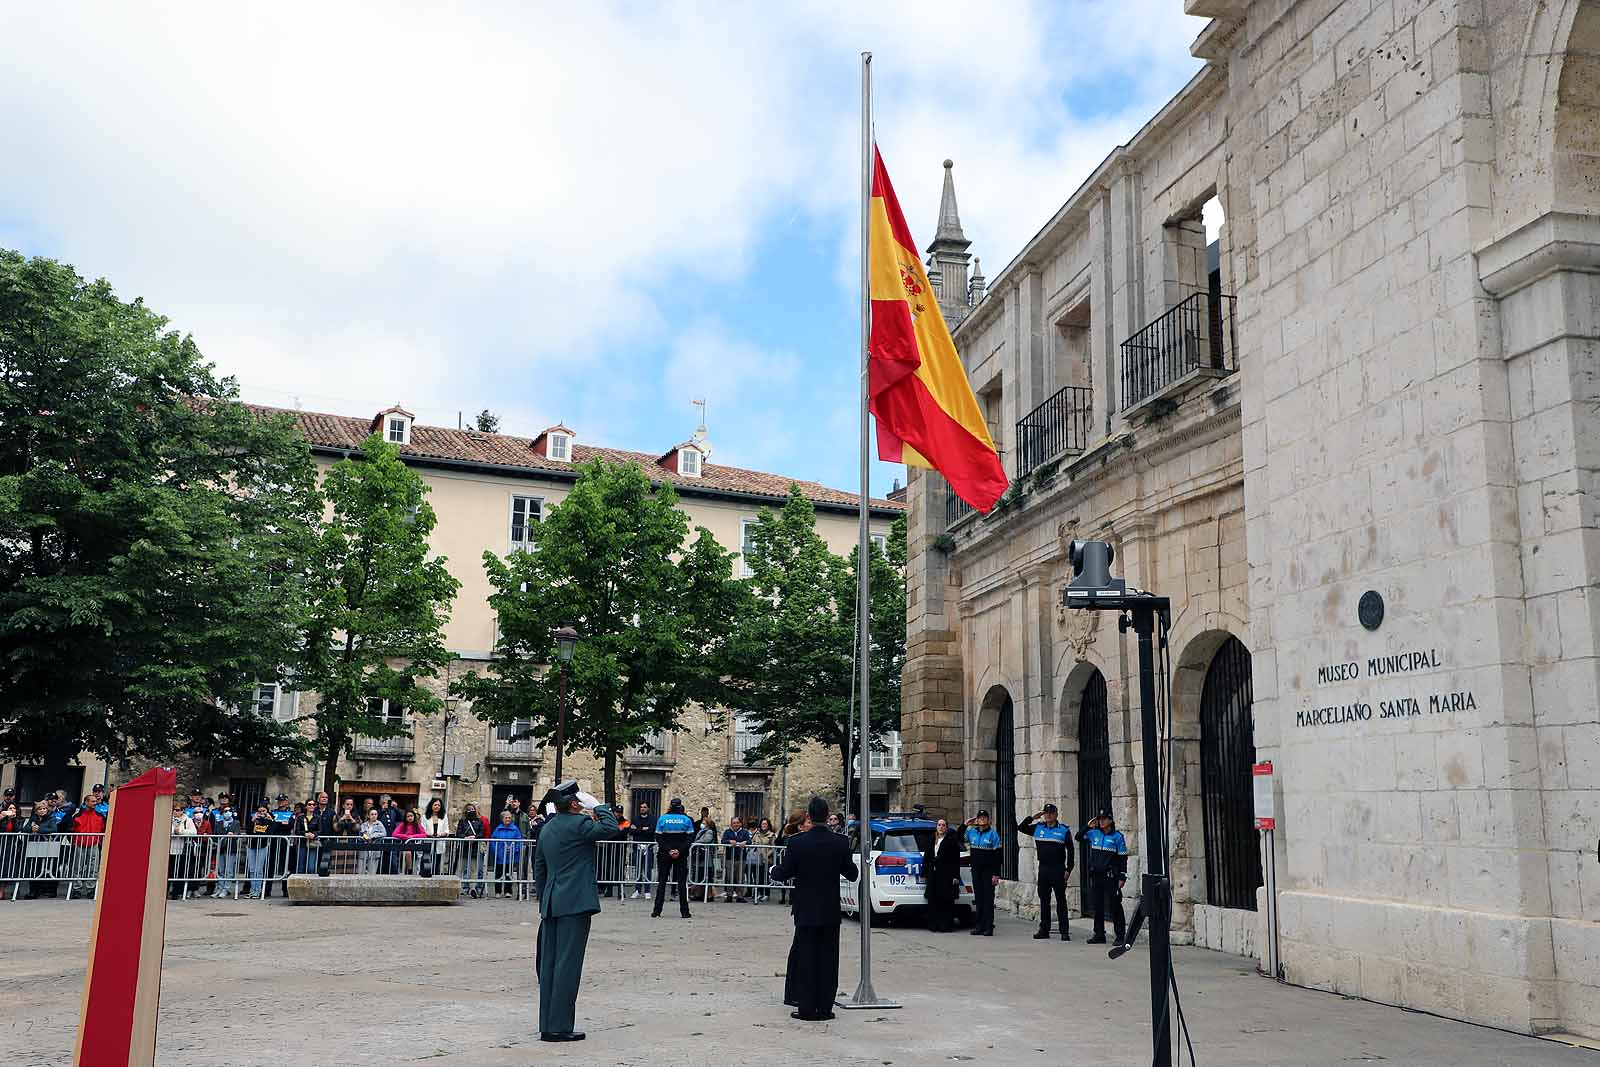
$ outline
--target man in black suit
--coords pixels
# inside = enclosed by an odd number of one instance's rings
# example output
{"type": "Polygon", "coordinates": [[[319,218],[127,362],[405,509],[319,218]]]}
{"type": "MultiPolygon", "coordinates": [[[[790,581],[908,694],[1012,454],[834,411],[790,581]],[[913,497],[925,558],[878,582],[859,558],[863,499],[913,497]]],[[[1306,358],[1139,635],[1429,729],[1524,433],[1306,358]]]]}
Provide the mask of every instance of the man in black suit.
{"type": "Polygon", "coordinates": [[[826,829],[829,808],[825,800],[814,796],[809,802],[806,830],[788,840],[784,855],[770,873],[775,880],[793,879],[792,909],[795,932],[789,959],[788,990],[792,990],[797,1008],[791,1017],[808,1021],[832,1020],[834,1001],[837,993],[840,925],[839,880],[858,878],[848,838],[826,829]]]}

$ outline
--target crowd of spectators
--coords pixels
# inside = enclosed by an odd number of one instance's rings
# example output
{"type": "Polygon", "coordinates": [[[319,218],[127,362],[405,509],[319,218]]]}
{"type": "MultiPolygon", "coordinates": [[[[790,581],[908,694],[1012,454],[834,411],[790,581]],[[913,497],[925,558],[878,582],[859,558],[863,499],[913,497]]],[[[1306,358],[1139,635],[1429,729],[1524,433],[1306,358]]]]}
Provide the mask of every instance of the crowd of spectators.
{"type": "MultiPolygon", "coordinates": [[[[525,808],[522,798],[512,794],[491,818],[468,801],[452,819],[440,798],[431,798],[423,811],[388,794],[332,799],[325,790],[294,804],[282,793],[248,811],[237,811],[229,794],[210,796],[197,791],[174,797],[168,865],[168,897],[271,897],[276,886],[285,898],[291,874],[447,874],[461,877],[464,896],[532,897],[533,852],[545,815],[525,808]]],[[[24,807],[17,804],[9,788],[0,800],[0,900],[8,896],[94,898],[110,796],[98,784],[77,803],[60,790],[24,807]]],[[[693,841],[702,847],[691,851],[694,899],[716,901],[722,884],[724,901],[763,903],[785,887],[766,885],[766,876],[786,838],[799,831],[802,817],[793,814],[780,828],[764,817],[748,827],[737,814],[721,829],[708,807],[701,807],[693,841]]],[[[647,898],[654,894],[654,813],[644,804],[619,819],[620,839],[632,846],[608,849],[599,875],[607,895],[647,898]]]]}

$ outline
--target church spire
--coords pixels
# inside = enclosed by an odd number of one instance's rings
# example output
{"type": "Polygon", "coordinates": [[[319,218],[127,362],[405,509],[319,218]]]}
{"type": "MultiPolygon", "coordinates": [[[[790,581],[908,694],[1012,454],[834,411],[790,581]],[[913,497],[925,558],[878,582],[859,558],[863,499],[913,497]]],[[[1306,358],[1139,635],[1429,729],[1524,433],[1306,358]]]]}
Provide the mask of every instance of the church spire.
{"type": "Polygon", "coordinates": [[[930,281],[934,285],[945,321],[953,328],[968,313],[968,249],[971,243],[965,236],[960,222],[953,180],[953,161],[947,158],[944,162],[944,177],[939,218],[934,239],[927,247],[930,281]]]}

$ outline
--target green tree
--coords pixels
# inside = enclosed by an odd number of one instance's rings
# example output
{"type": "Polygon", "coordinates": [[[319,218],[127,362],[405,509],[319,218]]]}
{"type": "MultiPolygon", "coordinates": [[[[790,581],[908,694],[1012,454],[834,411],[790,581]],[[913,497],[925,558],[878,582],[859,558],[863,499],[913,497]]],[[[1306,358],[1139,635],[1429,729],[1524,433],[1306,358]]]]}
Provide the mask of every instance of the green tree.
{"type": "MultiPolygon", "coordinates": [[[[856,549],[846,558],[832,553],[816,530],[814,506],[793,486],[780,512],[762,509],[752,533],[750,609],[741,615],[729,657],[730,682],[745,718],[765,736],[752,752],[753,758],[787,764],[801,743],[816,742],[836,748],[847,783],[852,775],[848,755],[860,748],[858,716],[851,713],[857,589],[856,549]]],[[[870,627],[872,678],[871,722],[874,745],[881,734],[898,728],[900,719],[900,680],[905,654],[905,525],[898,519],[887,541],[887,552],[872,551],[870,627]]]]}
{"type": "Polygon", "coordinates": [[[604,761],[604,797],[615,801],[618,756],[657,730],[673,731],[688,703],[721,704],[724,643],[746,593],[732,578],[732,558],[703,527],[689,543],[689,524],[670,485],[653,486],[641,467],[593,461],[584,465],[571,493],[531,533],[532,547],[503,558],[491,552],[483,556],[501,632],[496,657],[486,673],[457,680],[454,692],[471,700],[474,713],[492,724],[532,718],[527,735],[547,742],[556,735],[559,709],[553,631],[572,625],[581,634],[569,670],[569,706],[565,734],[567,749],[591,751],[604,761]]]}
{"type": "Polygon", "coordinates": [[[0,663],[0,758],[43,761],[49,782],[62,782],[66,763],[84,749],[111,760],[130,756],[236,758],[280,768],[303,757],[298,730],[247,712],[256,683],[282,680],[298,649],[304,603],[301,577],[320,505],[308,448],[288,417],[265,418],[237,403],[235,383],[217,377],[190,337],[179,335],[139,300],[122,303],[105,280],[86,282],[69,266],[0,249],[0,663]]]}
{"type": "Polygon", "coordinates": [[[498,433],[500,428],[500,417],[488,409],[483,409],[476,417],[476,429],[481,432],[490,433],[498,433]]]}
{"type": "Polygon", "coordinates": [[[413,715],[428,715],[442,708],[442,701],[426,684],[451,658],[441,633],[459,584],[449,573],[443,557],[430,557],[428,539],[437,519],[425,499],[427,485],[401,461],[397,448],[375,433],[364,442],[361,456],[341,460],[330,468],[321,487],[329,509],[310,557],[306,641],[296,686],[319,695],[317,707],[308,717],[315,725],[315,750],[323,765],[323,789],[334,791],[337,762],[359,736],[382,738],[403,735],[408,727],[381,715],[381,701],[413,715]]]}

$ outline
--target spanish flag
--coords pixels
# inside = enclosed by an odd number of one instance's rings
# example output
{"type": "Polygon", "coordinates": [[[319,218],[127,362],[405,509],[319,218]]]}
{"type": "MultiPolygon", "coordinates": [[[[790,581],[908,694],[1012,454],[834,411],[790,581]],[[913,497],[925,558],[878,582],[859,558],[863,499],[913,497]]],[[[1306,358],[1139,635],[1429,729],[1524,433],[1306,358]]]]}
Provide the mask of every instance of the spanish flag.
{"type": "Polygon", "coordinates": [[[1008,481],[943,317],[880,155],[874,145],[869,244],[871,319],[869,347],[869,408],[876,418],[880,459],[940,470],[958,496],[986,515],[1007,488],[1008,481]]]}

